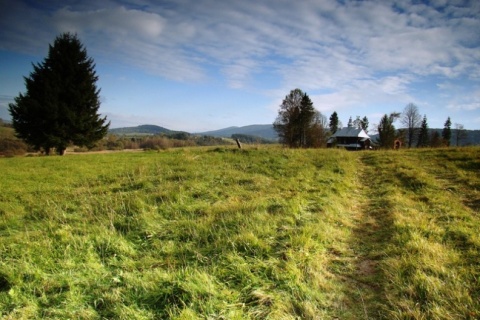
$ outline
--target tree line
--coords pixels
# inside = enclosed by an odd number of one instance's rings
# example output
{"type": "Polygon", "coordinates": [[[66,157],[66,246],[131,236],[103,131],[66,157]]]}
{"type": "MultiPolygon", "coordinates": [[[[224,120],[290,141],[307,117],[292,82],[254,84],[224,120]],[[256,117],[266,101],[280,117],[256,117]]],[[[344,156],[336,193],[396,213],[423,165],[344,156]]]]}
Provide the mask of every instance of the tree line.
{"type": "MultiPolygon", "coordinates": [[[[297,88],[291,91],[283,100],[278,112],[278,116],[273,124],[274,128],[278,134],[281,143],[292,148],[299,148],[322,147],[326,145],[327,139],[343,127],[336,111],[331,114],[328,124],[326,117],[316,110],[308,94],[297,88]]],[[[373,128],[378,133],[378,137],[374,143],[381,148],[394,148],[396,140],[407,147],[436,147],[449,146],[452,139],[452,134],[457,147],[466,136],[466,131],[462,124],[456,124],[453,131],[450,116],[445,122],[444,127],[441,133],[429,129],[426,114],[422,117],[417,106],[410,102],[405,108],[402,113],[394,112],[390,114],[385,114],[381,119],[379,124],[373,128]],[[394,124],[399,119],[404,128],[396,129],[394,124]]],[[[355,120],[350,117],[346,127],[362,129],[367,133],[370,125],[367,117],[357,116],[355,120]]]]}
{"type": "Polygon", "coordinates": [[[380,147],[389,148],[393,146],[396,141],[401,141],[405,147],[410,148],[415,147],[419,148],[426,147],[446,147],[450,146],[452,139],[457,147],[467,137],[467,133],[462,124],[456,124],[452,130],[452,122],[450,117],[447,118],[441,131],[434,130],[430,130],[428,123],[427,116],[420,113],[418,108],[414,103],[409,103],[404,109],[402,113],[393,112],[389,114],[385,114],[381,119],[377,127],[378,134],[378,138],[377,142],[380,147]],[[396,129],[394,124],[398,119],[403,126],[401,129],[396,129]]]}
{"type": "MultiPolygon", "coordinates": [[[[113,150],[141,149],[146,150],[163,150],[173,148],[201,146],[235,145],[232,140],[217,137],[202,135],[195,135],[181,132],[183,133],[179,133],[133,136],[129,136],[110,134],[95,143],[95,146],[89,148],[84,146],[73,146],[73,152],[79,152],[113,150]]],[[[37,152],[34,147],[15,137],[15,132],[9,123],[3,122],[0,118],[0,156],[9,157],[37,152]]],[[[246,137],[239,137],[243,143],[262,143],[257,140],[251,141],[246,137]]]]}

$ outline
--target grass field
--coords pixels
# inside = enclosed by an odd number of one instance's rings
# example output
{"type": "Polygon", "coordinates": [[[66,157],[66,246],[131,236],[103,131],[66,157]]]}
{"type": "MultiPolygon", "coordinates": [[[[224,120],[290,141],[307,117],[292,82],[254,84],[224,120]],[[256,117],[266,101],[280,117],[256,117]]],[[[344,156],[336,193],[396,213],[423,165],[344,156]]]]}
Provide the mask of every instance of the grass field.
{"type": "Polygon", "coordinates": [[[480,148],[358,152],[335,150],[291,150],[274,147],[263,147],[240,150],[227,148],[191,148],[154,152],[71,155],[67,156],[0,158],[0,317],[4,319],[380,319],[479,319],[480,313],[480,148]]]}

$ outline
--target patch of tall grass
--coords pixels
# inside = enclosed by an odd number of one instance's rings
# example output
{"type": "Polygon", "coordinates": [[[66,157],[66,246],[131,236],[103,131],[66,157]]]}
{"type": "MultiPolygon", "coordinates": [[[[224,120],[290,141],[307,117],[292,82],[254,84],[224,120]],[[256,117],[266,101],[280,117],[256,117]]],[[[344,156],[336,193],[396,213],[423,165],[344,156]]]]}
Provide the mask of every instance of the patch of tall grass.
{"type": "Polygon", "coordinates": [[[188,148],[157,152],[71,155],[60,157],[0,158],[0,240],[0,315],[8,319],[52,318],[185,319],[221,318],[226,319],[299,319],[434,318],[476,318],[479,313],[478,220],[479,148],[358,153],[335,150],[292,150],[271,146],[241,150],[228,147],[188,148]]]}
{"type": "Polygon", "coordinates": [[[390,186],[383,196],[388,202],[388,210],[392,218],[393,226],[391,239],[384,249],[385,258],[380,262],[385,278],[385,292],[388,302],[385,307],[385,314],[394,319],[473,319],[480,316],[480,304],[478,298],[480,283],[478,282],[480,254],[480,244],[477,230],[480,222],[478,205],[468,205],[467,199],[479,199],[478,188],[479,176],[476,170],[480,162],[479,151],[478,149],[425,150],[406,151],[399,154],[392,152],[371,154],[367,157],[373,158],[376,163],[377,178],[373,180],[380,186],[386,178],[390,186]]]}

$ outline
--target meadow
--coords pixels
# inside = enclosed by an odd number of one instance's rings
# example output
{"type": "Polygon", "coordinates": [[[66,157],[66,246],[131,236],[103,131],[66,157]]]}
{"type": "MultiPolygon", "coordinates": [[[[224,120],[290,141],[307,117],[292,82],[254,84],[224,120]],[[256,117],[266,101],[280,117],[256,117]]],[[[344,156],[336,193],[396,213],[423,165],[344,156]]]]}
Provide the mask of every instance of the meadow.
{"type": "Polygon", "coordinates": [[[275,146],[247,147],[241,150],[230,147],[186,148],[152,152],[68,155],[64,156],[0,158],[0,319],[423,319],[480,319],[480,148],[462,148],[359,152],[330,149],[291,150],[275,146]]]}

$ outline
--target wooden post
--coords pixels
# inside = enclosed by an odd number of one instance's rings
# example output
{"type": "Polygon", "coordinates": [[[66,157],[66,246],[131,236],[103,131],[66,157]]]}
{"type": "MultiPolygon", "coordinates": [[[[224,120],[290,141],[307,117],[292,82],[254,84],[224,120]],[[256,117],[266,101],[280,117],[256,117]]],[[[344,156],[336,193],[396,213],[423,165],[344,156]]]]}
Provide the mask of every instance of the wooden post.
{"type": "Polygon", "coordinates": [[[242,146],[238,138],[235,139],[235,140],[239,149],[242,149],[242,146]]]}

